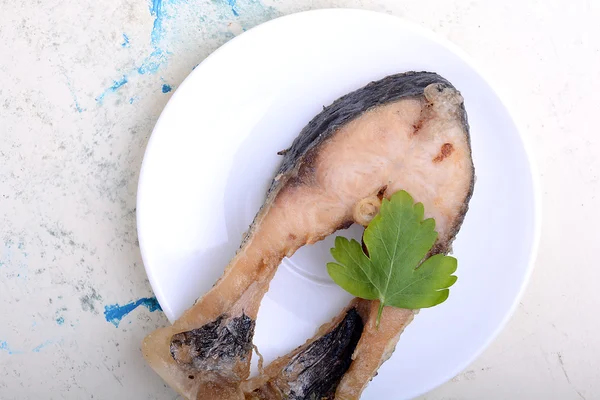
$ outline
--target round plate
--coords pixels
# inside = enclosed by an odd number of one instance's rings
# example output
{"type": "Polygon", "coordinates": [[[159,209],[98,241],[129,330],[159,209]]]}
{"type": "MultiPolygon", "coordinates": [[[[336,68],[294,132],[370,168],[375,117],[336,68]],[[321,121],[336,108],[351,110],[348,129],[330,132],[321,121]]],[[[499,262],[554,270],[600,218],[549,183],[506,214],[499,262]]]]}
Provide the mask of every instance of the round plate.
{"type": "MultiPolygon", "coordinates": [[[[307,122],[338,97],[388,75],[411,70],[433,70],[451,81],[463,94],[470,123],[477,179],[470,209],[453,249],[459,261],[457,284],[453,286],[449,300],[435,308],[422,310],[403,334],[392,358],[386,362],[364,393],[363,399],[411,398],[432,389],[460,372],[486,347],[508,319],[529,277],[538,234],[536,198],[528,157],[514,122],[494,91],[458,50],[428,32],[389,15],[357,10],[319,10],[282,17],[251,29],[218,49],[190,74],[168,103],[156,125],[145,154],[138,189],[137,217],[140,246],[149,280],[166,315],[172,321],[213,285],[239,246],[243,234],[264,200],[265,192],[281,160],[277,152],[288,147],[307,122]]],[[[329,280],[325,267],[333,237],[302,249],[282,263],[263,302],[257,321],[255,341],[267,362],[291,350],[313,335],[317,327],[338,313],[351,298],[329,280]]],[[[352,228],[344,235],[360,235],[359,228],[352,228]]]]}

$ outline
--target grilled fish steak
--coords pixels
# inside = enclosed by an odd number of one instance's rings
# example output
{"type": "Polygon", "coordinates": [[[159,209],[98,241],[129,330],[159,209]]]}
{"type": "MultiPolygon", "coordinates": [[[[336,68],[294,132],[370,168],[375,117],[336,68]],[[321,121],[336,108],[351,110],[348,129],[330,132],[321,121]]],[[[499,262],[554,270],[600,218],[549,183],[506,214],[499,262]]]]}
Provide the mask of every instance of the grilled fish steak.
{"type": "MultiPolygon", "coordinates": [[[[474,176],[467,122],[462,96],[447,80],[431,72],[411,72],[390,76],[370,84],[339,99],[327,107],[308,124],[285,153],[281,166],[268,191],[265,203],[255,218],[239,250],[218,282],[171,326],[157,330],[145,338],[142,352],[152,368],[181,394],[190,399],[241,399],[245,396],[240,384],[248,378],[254,324],[260,303],[281,260],[306,244],[314,243],[355,222],[363,224],[373,216],[378,198],[405,190],[424,205],[427,217],[435,218],[438,240],[433,252],[446,252],[463,220],[473,188],[474,176]],[[218,350],[220,346],[227,346],[227,351],[218,350]]],[[[409,310],[391,310],[387,307],[383,314],[400,313],[389,318],[397,324],[389,327],[387,339],[377,332],[368,335],[374,313],[363,311],[361,317],[364,328],[353,355],[354,359],[336,389],[358,387],[354,380],[369,370],[368,381],[393,350],[400,333],[414,312],[409,310]],[[379,354],[369,358],[367,335],[382,344],[379,354]]],[[[356,309],[371,310],[370,302],[356,309]]]]}

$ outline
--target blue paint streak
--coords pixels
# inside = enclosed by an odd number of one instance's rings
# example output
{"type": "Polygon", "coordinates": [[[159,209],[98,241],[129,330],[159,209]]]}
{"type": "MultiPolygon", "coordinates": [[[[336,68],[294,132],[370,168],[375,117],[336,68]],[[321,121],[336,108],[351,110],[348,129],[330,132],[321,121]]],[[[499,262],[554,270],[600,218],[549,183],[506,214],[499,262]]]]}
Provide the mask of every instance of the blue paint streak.
{"type": "Polygon", "coordinates": [[[78,102],[76,98],[74,98],[75,106],[77,111],[80,113],[84,111],[78,102]]]}
{"type": "Polygon", "coordinates": [[[77,98],[76,94],[73,88],[70,80],[66,74],[64,74],[65,77],[67,81],[67,85],[71,94],[73,98],[75,107],[78,112],[80,113],[84,111],[84,110],[80,105],[77,98]]]}
{"type": "Polygon", "coordinates": [[[135,100],[133,97],[129,99],[129,104],[133,104],[133,103],[135,100]]]}
{"type": "Polygon", "coordinates": [[[150,9],[151,15],[155,17],[153,25],[153,29],[151,33],[151,42],[154,47],[157,47],[162,37],[163,33],[163,29],[162,25],[163,19],[163,11],[162,4],[163,6],[162,0],[151,0],[152,4],[150,9]]]}
{"type": "Polygon", "coordinates": [[[120,80],[114,81],[112,86],[105,90],[101,95],[96,98],[96,101],[102,104],[104,98],[108,93],[113,92],[113,93],[123,86],[128,83],[128,77],[124,75],[120,80]]]}
{"type": "Polygon", "coordinates": [[[59,325],[63,325],[64,323],[64,319],[62,316],[56,319],[56,323],[59,325]]]}
{"type": "Polygon", "coordinates": [[[140,306],[145,306],[151,312],[158,310],[162,311],[162,310],[156,298],[152,297],[153,298],[142,298],[134,302],[131,302],[122,306],[118,304],[110,305],[105,306],[105,309],[104,313],[106,321],[111,323],[117,327],[119,326],[119,324],[124,317],[140,306]]]}
{"type": "Polygon", "coordinates": [[[237,17],[239,14],[237,10],[236,5],[237,0],[227,0],[227,2],[231,8],[233,15],[237,17]]]}
{"type": "Polygon", "coordinates": [[[163,84],[162,87],[162,93],[166,93],[171,92],[172,88],[171,86],[167,84],[163,84]]]}
{"type": "MultiPolygon", "coordinates": [[[[21,351],[12,350],[8,344],[8,343],[4,341],[0,341],[0,350],[4,350],[5,351],[10,355],[22,354],[25,352],[21,351]]],[[[53,342],[52,340],[46,340],[46,341],[32,349],[31,351],[37,353],[39,353],[42,349],[50,344],[54,343],[53,342]]]]}
{"type": "Polygon", "coordinates": [[[128,82],[128,80],[126,76],[123,76],[122,79],[118,80],[119,81],[114,81],[114,83],[110,88],[113,92],[124,85],[128,82]]]}
{"type": "Polygon", "coordinates": [[[33,352],[38,353],[45,347],[53,342],[49,340],[48,340],[43,343],[39,345],[33,349],[32,350],[33,352]]]}
{"type": "Polygon", "coordinates": [[[11,349],[7,342],[3,341],[0,341],[0,350],[2,350],[6,351],[9,355],[18,354],[22,353],[23,352],[17,351],[15,351],[11,349]]]}
{"type": "Polygon", "coordinates": [[[150,0],[151,3],[150,8],[150,12],[154,18],[153,28],[151,34],[151,45],[153,50],[151,54],[145,59],[137,70],[138,74],[144,74],[148,73],[155,74],[161,65],[167,62],[166,52],[159,46],[164,36],[163,22],[166,17],[163,6],[163,0],[150,0]]]}
{"type": "MultiPolygon", "coordinates": [[[[171,53],[160,46],[164,38],[165,32],[163,24],[164,20],[172,17],[165,10],[166,4],[175,4],[181,0],[149,0],[149,7],[150,13],[154,18],[153,26],[150,39],[150,43],[152,51],[141,63],[140,65],[129,72],[123,78],[126,84],[127,77],[136,72],[141,75],[148,74],[155,74],[162,66],[168,62],[168,55],[171,53]]],[[[102,104],[105,96],[111,92],[114,92],[118,87],[113,86],[107,89],[95,99],[98,103],[102,104]]],[[[128,47],[129,39],[126,34],[123,34],[124,42],[121,46],[128,47]]],[[[130,104],[133,102],[130,99],[130,104]]]]}
{"type": "Polygon", "coordinates": [[[166,55],[160,48],[156,48],[142,63],[140,67],[137,70],[138,73],[142,75],[148,73],[153,74],[157,72],[161,65],[167,61],[166,55]]]}

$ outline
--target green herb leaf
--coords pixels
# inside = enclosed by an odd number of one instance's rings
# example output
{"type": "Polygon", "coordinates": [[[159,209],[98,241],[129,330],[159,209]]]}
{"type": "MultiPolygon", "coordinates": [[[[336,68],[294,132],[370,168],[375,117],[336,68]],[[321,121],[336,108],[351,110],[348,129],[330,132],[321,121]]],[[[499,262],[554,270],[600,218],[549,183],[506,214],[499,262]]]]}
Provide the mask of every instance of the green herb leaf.
{"type": "Polygon", "coordinates": [[[381,300],[377,320],[378,324],[384,306],[388,305],[408,309],[415,309],[431,307],[441,303],[447,299],[449,294],[448,288],[456,282],[457,277],[453,275],[457,267],[457,259],[440,254],[435,255],[422,262],[436,241],[435,221],[431,219],[424,220],[424,209],[421,203],[415,204],[413,198],[405,191],[399,191],[393,195],[389,201],[384,199],[379,212],[365,230],[363,239],[368,251],[367,255],[356,240],[349,240],[343,237],[336,237],[335,247],[330,250],[336,262],[327,263],[328,273],[336,283],[354,296],[370,300],[381,300]]]}

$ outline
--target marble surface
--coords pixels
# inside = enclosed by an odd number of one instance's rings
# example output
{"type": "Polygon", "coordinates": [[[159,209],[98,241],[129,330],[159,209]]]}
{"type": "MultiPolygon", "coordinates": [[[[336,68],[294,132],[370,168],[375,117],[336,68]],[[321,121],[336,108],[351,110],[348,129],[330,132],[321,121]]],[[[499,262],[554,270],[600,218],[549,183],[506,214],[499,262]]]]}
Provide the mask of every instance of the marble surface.
{"type": "Polygon", "coordinates": [[[524,128],[525,139],[532,145],[542,187],[543,229],[540,251],[531,283],[512,320],[488,350],[461,374],[422,399],[600,399],[600,321],[595,304],[600,271],[594,256],[600,222],[599,201],[600,140],[594,119],[598,107],[597,94],[600,90],[600,3],[591,0],[421,1],[377,0],[192,0],[18,1],[0,0],[0,313],[0,399],[172,399],[178,397],[143,362],[139,344],[146,333],[168,323],[152,296],[140,257],[135,225],[136,184],[144,149],[157,117],[175,89],[197,64],[219,46],[249,28],[277,16],[308,9],[331,7],[364,8],[402,16],[441,34],[470,53],[512,105],[524,128]]]}

